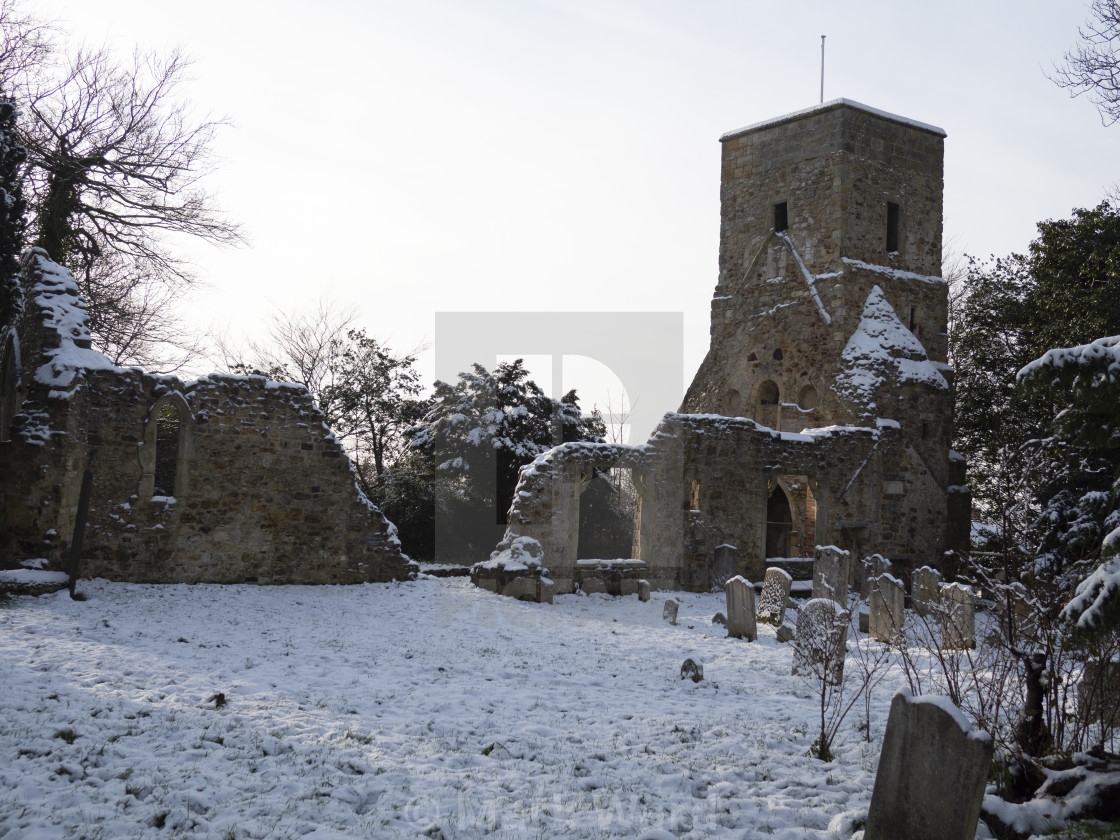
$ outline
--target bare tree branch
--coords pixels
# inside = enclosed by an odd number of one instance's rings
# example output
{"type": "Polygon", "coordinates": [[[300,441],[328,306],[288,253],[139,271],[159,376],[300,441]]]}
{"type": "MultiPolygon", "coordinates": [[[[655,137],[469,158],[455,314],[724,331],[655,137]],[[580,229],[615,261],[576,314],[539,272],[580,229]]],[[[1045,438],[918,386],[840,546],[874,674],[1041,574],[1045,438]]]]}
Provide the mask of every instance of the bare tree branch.
{"type": "Polygon", "coordinates": [[[1091,18],[1079,31],[1080,43],[1066,54],[1062,63],[1056,66],[1049,78],[1061,87],[1070,91],[1071,96],[1087,95],[1099,110],[1104,125],[1111,125],[1120,120],[1120,0],[1092,0],[1090,6],[1091,18]]]}

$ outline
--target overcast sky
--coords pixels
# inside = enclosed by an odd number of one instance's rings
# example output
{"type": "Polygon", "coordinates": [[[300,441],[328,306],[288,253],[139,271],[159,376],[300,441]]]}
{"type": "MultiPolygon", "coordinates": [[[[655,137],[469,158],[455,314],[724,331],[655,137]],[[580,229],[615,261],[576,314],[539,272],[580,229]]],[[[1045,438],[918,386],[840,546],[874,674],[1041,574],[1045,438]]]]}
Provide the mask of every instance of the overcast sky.
{"type": "Polygon", "coordinates": [[[1067,217],[1073,207],[1094,206],[1120,178],[1120,125],[1106,130],[1089,101],[1072,99],[1045,75],[1074,43],[1088,6],[1072,0],[950,0],[936,3],[599,0],[219,0],[39,0],[37,8],[92,44],[110,41],[121,49],[182,45],[195,60],[190,96],[200,106],[233,122],[216,140],[221,166],[209,184],[231,216],[244,224],[251,244],[233,252],[201,247],[192,255],[209,287],[196,296],[189,313],[200,328],[257,336],[271,312],[311,307],[323,296],[357,308],[366,331],[402,351],[433,342],[435,311],[664,311],[684,313],[684,377],[689,380],[707,348],[709,303],[717,274],[720,134],[731,129],[813,105],[820,96],[820,35],[827,35],[824,97],[852,99],[946,129],[945,241],[975,256],[1023,251],[1041,219],[1067,217]]]}

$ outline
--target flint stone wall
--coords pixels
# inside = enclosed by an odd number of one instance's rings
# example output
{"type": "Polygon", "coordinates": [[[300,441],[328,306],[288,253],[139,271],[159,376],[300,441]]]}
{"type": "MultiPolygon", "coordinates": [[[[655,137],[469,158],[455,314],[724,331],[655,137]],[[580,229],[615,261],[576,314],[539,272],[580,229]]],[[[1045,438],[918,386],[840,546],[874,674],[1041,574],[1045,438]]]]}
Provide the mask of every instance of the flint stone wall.
{"type": "Polygon", "coordinates": [[[62,570],[73,532],[82,474],[92,459],[94,481],[82,559],[82,576],[141,582],[345,583],[410,579],[417,568],[402,552],[394,526],[358,490],[349,460],[305,388],[255,377],[213,375],[193,382],[115,367],[89,348],[85,311],[68,273],[34,253],[23,280],[31,292],[17,329],[26,336],[20,410],[11,426],[12,440],[0,444],[0,554],[9,564],[28,557],[46,557],[51,569],[62,570]],[[174,496],[153,496],[156,418],[165,403],[179,409],[180,432],[174,453],[174,496]]]}

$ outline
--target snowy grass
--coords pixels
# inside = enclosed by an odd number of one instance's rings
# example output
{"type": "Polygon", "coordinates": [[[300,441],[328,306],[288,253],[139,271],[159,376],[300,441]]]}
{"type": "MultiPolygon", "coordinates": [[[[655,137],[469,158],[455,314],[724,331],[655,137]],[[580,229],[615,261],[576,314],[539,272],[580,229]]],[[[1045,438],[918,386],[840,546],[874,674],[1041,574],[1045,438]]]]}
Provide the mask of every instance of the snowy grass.
{"type": "Polygon", "coordinates": [[[850,812],[867,811],[891,695],[905,680],[899,669],[873,695],[870,744],[862,741],[862,711],[853,712],[836,739],[836,760],[827,764],[808,757],[819,712],[809,687],[790,674],[792,651],[763,626],[757,643],[729,640],[709,619],[726,606],[722,595],[674,593],[682,602],[678,627],[662,621],[662,592],[647,603],[628,598],[562,596],[551,606],[517,602],[481,591],[462,578],[423,578],[415,583],[342,587],[159,586],[83,581],[87,602],[72,602],[66,594],[15,598],[0,614],[0,671],[4,676],[0,740],[0,838],[406,838],[632,838],[654,828],[687,838],[820,838],[850,835],[850,812]],[[704,662],[704,681],[681,681],[680,665],[687,656],[704,662]]]}

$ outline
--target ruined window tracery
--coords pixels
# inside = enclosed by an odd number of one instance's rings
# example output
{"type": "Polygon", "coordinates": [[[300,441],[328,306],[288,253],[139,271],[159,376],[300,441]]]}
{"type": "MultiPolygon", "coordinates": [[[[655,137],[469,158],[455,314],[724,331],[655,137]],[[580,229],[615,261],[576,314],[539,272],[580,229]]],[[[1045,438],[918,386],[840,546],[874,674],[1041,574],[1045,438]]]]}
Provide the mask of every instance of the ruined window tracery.
{"type": "Polygon", "coordinates": [[[145,423],[139,454],[141,469],[141,480],[138,496],[144,500],[171,497],[179,498],[187,494],[190,468],[193,457],[193,429],[194,418],[189,406],[181,394],[174,392],[160,397],[153,406],[145,423]]]}

